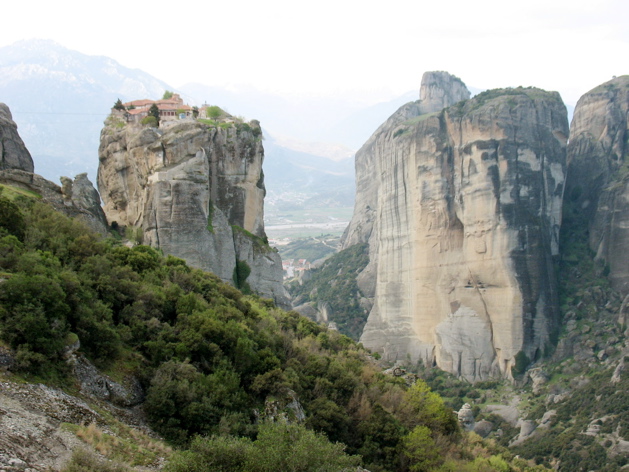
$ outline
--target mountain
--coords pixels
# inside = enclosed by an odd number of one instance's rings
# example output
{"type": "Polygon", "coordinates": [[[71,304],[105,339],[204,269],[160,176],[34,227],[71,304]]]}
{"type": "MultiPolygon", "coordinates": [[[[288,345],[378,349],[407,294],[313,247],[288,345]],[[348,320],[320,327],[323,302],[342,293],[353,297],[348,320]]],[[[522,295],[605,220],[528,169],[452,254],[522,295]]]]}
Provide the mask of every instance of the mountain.
{"type": "Polygon", "coordinates": [[[164,91],[172,87],[142,71],[125,67],[110,58],[99,56],[90,56],[71,50],[51,41],[43,40],[26,40],[0,49],[0,100],[6,103],[11,109],[21,135],[33,157],[36,172],[53,181],[58,181],[60,176],[87,172],[95,180],[98,161],[97,154],[100,131],[110,109],[119,97],[123,101],[140,98],[161,97],[164,91]]]}
{"type": "Polygon", "coordinates": [[[392,361],[407,358],[436,366],[472,381],[498,375],[511,377],[511,369],[519,358],[536,359],[549,345],[558,325],[558,307],[551,258],[557,254],[568,127],[565,107],[558,94],[523,88],[486,91],[467,101],[469,93],[461,81],[444,72],[424,74],[421,100],[403,106],[377,130],[356,155],[357,187],[355,214],[344,236],[343,248],[368,241],[370,263],[361,274],[363,293],[374,301],[360,341],[392,361]]]}
{"type": "MultiPolygon", "coordinates": [[[[165,90],[175,90],[172,86],[142,71],[126,67],[107,57],[86,55],[47,40],[26,40],[0,49],[0,99],[10,107],[22,137],[33,156],[36,171],[49,180],[58,181],[61,176],[87,172],[93,181],[96,177],[99,133],[111,107],[118,98],[125,101],[141,98],[159,98],[165,90]]],[[[402,103],[408,100],[408,94],[391,102],[368,106],[347,99],[289,98],[277,94],[262,92],[252,87],[214,87],[198,84],[187,84],[178,89],[188,103],[200,105],[206,102],[261,122],[267,136],[285,136],[296,142],[323,143],[323,147],[346,148],[347,162],[339,166],[331,162],[320,144],[307,150],[301,145],[297,147],[273,142],[267,148],[265,169],[271,192],[280,193],[294,184],[296,175],[305,167],[312,170],[310,184],[302,187],[307,199],[321,200],[316,194],[326,194],[335,206],[351,206],[353,201],[353,174],[352,151],[373,132],[376,126],[402,103]]]]}
{"type": "Polygon", "coordinates": [[[299,151],[280,145],[273,137],[267,134],[265,142],[265,162],[264,166],[265,180],[268,191],[267,204],[271,205],[270,210],[283,210],[302,209],[310,207],[337,207],[342,206],[349,207],[353,206],[355,189],[354,180],[354,162],[352,156],[339,160],[299,151]]]}

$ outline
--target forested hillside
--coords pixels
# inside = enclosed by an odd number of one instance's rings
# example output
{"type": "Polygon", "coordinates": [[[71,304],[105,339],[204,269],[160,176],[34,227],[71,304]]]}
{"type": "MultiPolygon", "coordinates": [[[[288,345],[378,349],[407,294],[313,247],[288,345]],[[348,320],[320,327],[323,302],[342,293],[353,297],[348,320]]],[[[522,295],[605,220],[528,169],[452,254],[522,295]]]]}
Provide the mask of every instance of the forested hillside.
{"type": "MultiPolygon", "coordinates": [[[[220,470],[340,470],[360,464],[371,471],[440,470],[537,470],[489,442],[462,432],[452,411],[420,380],[409,388],[403,379],[384,375],[367,352],[349,338],[314,323],[296,313],[279,310],[270,301],[245,295],[210,274],[189,268],[180,258],[165,257],[147,246],[124,246],[118,233],[103,240],[78,223],[58,213],[37,198],[5,187],[0,197],[0,343],[14,358],[7,379],[45,382],[76,393],[77,385],[68,359],[84,356],[102,371],[113,377],[132,376],[139,380],[145,394],[143,408],[153,428],[176,448],[166,468],[171,471],[220,470]]],[[[67,470],[85,470],[83,453],[77,453],[67,470]]],[[[112,470],[109,465],[93,460],[93,470],[112,470]]]]}

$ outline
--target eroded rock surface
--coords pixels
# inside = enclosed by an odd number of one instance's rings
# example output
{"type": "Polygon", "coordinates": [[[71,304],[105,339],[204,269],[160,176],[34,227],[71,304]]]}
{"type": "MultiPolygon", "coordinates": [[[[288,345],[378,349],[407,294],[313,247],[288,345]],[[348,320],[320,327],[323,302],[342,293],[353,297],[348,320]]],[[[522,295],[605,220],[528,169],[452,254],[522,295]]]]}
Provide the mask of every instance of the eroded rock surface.
{"type": "Polygon", "coordinates": [[[211,126],[195,121],[170,122],[159,128],[111,122],[102,130],[98,182],[108,220],[122,225],[142,228],[145,243],[185,260],[192,266],[213,272],[226,282],[233,282],[238,260],[251,270],[245,282],[260,295],[274,299],[282,307],[290,306],[282,281],[282,267],[278,253],[266,245],[263,221],[263,201],[265,193],[262,170],[263,150],[259,122],[225,124],[221,126],[211,126]]]}
{"type": "Polygon", "coordinates": [[[32,173],[34,170],[34,164],[31,156],[18,133],[16,124],[13,120],[9,107],[5,103],[0,103],[0,170],[9,169],[17,169],[32,173]]]}
{"type": "Polygon", "coordinates": [[[82,445],[81,441],[73,434],[63,427],[63,423],[86,424],[99,421],[100,415],[84,402],[60,391],[42,385],[20,384],[7,381],[0,381],[0,453],[6,460],[7,466],[10,461],[20,461],[27,468],[38,471],[59,470],[72,454],[72,450],[82,445]]]}
{"type": "Polygon", "coordinates": [[[574,206],[574,211],[582,217],[589,230],[589,243],[597,258],[608,265],[609,278],[613,287],[624,295],[629,294],[629,266],[626,262],[629,251],[629,76],[621,76],[603,84],[582,96],[578,101],[571,126],[570,143],[568,147],[568,176],[566,184],[566,203],[574,206]]]}
{"type": "MultiPolygon", "coordinates": [[[[551,258],[557,254],[565,169],[566,142],[568,134],[566,110],[558,94],[530,88],[492,90],[439,112],[424,113],[422,100],[403,106],[380,127],[356,155],[357,193],[354,216],[344,236],[343,248],[362,242],[369,242],[370,263],[358,279],[361,291],[375,301],[361,339],[364,345],[383,354],[385,360],[421,360],[473,381],[500,375],[509,377],[519,351],[531,359],[541,355],[557,325],[556,287],[551,258]]],[[[460,80],[442,80],[445,86],[455,86],[455,91],[431,92],[445,107],[461,99],[460,80]]]]}
{"type": "Polygon", "coordinates": [[[73,180],[66,177],[62,177],[63,188],[37,174],[17,169],[0,170],[0,183],[11,186],[20,188],[41,196],[42,200],[52,205],[55,209],[68,216],[82,221],[90,229],[103,235],[107,233],[107,221],[100,205],[100,198],[86,174],[81,174],[73,180]],[[73,198],[64,192],[70,191],[72,196],[72,189],[78,181],[77,197],[73,198]]]}
{"type": "Polygon", "coordinates": [[[9,108],[4,104],[0,102],[0,184],[17,187],[39,196],[59,211],[82,221],[91,229],[102,234],[107,233],[107,224],[105,216],[100,205],[100,198],[86,174],[80,174],[73,180],[62,176],[62,187],[34,173],[33,161],[17,131],[17,126],[13,121],[9,108]]]}

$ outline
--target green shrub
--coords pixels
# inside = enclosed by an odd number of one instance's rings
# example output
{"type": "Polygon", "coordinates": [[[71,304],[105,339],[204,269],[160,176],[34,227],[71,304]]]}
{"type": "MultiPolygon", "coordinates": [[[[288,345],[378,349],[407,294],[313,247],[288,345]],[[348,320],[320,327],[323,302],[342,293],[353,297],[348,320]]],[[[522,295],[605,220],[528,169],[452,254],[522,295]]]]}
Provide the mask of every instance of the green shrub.
{"type": "Polygon", "coordinates": [[[358,244],[332,255],[321,268],[311,271],[311,279],[302,284],[294,283],[288,288],[293,297],[301,296],[308,297],[313,301],[325,303],[329,306],[331,315],[330,320],[336,322],[340,332],[357,340],[360,336],[368,315],[359,304],[360,294],[357,283],[357,276],[366,266],[369,261],[367,244],[358,244]]]}
{"type": "Polygon", "coordinates": [[[151,127],[158,127],[159,123],[158,119],[156,117],[152,116],[146,116],[139,122],[143,125],[145,125],[151,127]]]}
{"type": "Polygon", "coordinates": [[[20,241],[23,240],[26,228],[26,224],[22,213],[19,207],[14,202],[3,196],[0,190],[0,235],[4,232],[17,237],[20,241]]]}
{"type": "MultiPolygon", "coordinates": [[[[174,443],[185,447],[197,435],[214,436],[207,444],[232,470],[336,470],[356,465],[361,453],[370,471],[403,470],[403,437],[420,425],[429,428],[441,452],[457,449],[456,419],[436,394],[418,384],[407,395],[404,380],[382,375],[362,347],[337,331],[332,331],[294,312],[283,312],[269,301],[246,295],[212,275],[190,267],[179,258],[165,257],[149,246],[122,247],[115,238],[103,242],[85,227],[38,201],[18,205],[25,222],[24,240],[4,234],[0,241],[0,261],[7,261],[0,289],[0,342],[16,351],[15,373],[31,376],[36,375],[54,383],[70,383],[64,349],[78,337],[81,343],[80,351],[98,366],[108,366],[120,376],[134,374],[143,384],[147,393],[144,409],[153,429],[174,443]],[[267,406],[278,404],[278,414],[297,419],[301,415],[285,410],[297,398],[306,414],[305,423],[318,432],[295,425],[262,426],[254,411],[264,418],[267,406]],[[233,440],[226,436],[235,435],[250,439],[233,440]]],[[[334,271],[357,271],[352,254],[364,261],[364,253],[343,252],[334,271]]],[[[241,260],[234,279],[244,286],[251,269],[241,260]]],[[[185,464],[188,453],[181,452],[177,460],[185,464]]],[[[92,470],[88,464],[73,470],[92,470]]],[[[190,458],[203,456],[192,450],[190,458]]],[[[201,459],[201,471],[209,469],[201,459]]]]}
{"type": "Polygon", "coordinates": [[[246,281],[251,272],[251,268],[246,261],[236,260],[236,264],[234,268],[233,276],[233,280],[236,288],[243,290],[244,289],[250,291],[250,287],[248,285],[246,281]]]}
{"type": "Polygon", "coordinates": [[[519,351],[515,357],[515,363],[512,367],[512,375],[515,377],[522,375],[526,370],[531,361],[529,357],[523,351],[519,351]]]}
{"type": "Polygon", "coordinates": [[[90,452],[84,449],[78,449],[74,451],[70,460],[62,470],[62,472],[131,472],[130,468],[122,464],[99,458],[96,454],[90,452]]]}
{"type": "Polygon", "coordinates": [[[260,424],[258,435],[255,441],[244,438],[224,437],[196,438],[192,443],[189,451],[176,454],[166,467],[164,472],[203,472],[211,470],[225,472],[275,472],[279,471],[334,472],[357,467],[360,462],[359,456],[350,456],[345,453],[343,444],[331,443],[324,435],[308,430],[302,425],[279,422],[268,422],[260,424]]]}
{"type": "Polygon", "coordinates": [[[225,113],[219,106],[208,106],[210,107],[206,107],[206,115],[209,119],[214,120],[216,120],[226,114],[225,113]]]}
{"type": "Polygon", "coordinates": [[[120,99],[118,98],[113,107],[115,109],[120,111],[124,111],[125,109],[125,108],[120,99]]]}

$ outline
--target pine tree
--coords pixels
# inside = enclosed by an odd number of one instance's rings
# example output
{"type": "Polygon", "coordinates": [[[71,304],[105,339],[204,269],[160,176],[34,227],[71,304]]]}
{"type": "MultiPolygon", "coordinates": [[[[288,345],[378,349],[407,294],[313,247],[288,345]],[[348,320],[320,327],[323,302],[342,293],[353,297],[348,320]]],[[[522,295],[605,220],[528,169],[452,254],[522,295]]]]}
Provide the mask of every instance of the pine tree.
{"type": "Polygon", "coordinates": [[[159,125],[160,119],[160,115],[159,110],[156,104],[154,103],[153,103],[149,110],[148,115],[148,116],[152,116],[156,118],[157,122],[158,127],[159,125]]]}

